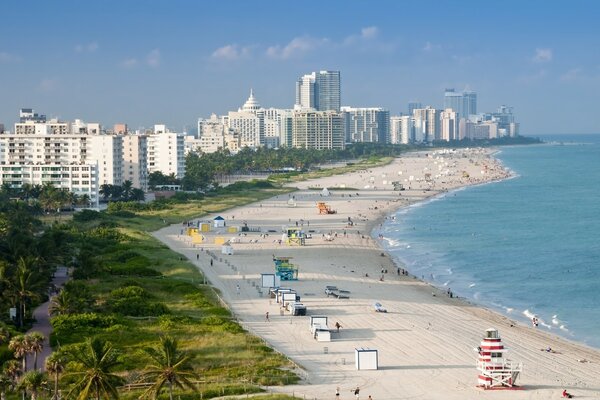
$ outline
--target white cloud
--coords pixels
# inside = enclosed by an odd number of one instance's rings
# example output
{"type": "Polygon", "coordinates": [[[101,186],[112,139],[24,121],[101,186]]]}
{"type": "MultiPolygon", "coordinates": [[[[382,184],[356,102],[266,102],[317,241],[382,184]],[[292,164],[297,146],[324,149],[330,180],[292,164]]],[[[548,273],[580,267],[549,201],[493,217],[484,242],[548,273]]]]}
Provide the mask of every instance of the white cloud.
{"type": "Polygon", "coordinates": [[[533,57],[533,61],[541,63],[552,61],[553,55],[552,49],[546,48],[537,48],[533,57]]]}
{"type": "Polygon", "coordinates": [[[19,56],[5,52],[0,52],[0,63],[8,63],[21,61],[21,59],[19,56]]]}
{"type": "Polygon", "coordinates": [[[298,57],[310,52],[327,43],[329,39],[323,38],[315,38],[308,36],[304,36],[300,37],[297,37],[291,40],[287,45],[283,46],[277,45],[268,47],[266,51],[267,56],[273,58],[286,59],[298,57]]]}
{"type": "Polygon", "coordinates": [[[161,61],[161,57],[160,50],[158,49],[153,49],[146,57],[146,61],[148,65],[155,68],[159,66],[161,61]]]}
{"type": "Polygon", "coordinates": [[[49,92],[55,90],[58,86],[59,81],[55,78],[45,78],[40,82],[39,87],[40,90],[45,92],[49,92]]]}
{"type": "Polygon", "coordinates": [[[123,67],[126,68],[132,68],[138,65],[138,60],[135,58],[129,58],[124,60],[119,64],[123,67]]]}
{"type": "Polygon", "coordinates": [[[91,42],[87,44],[79,44],[75,46],[75,51],[79,53],[87,52],[88,53],[92,53],[96,51],[99,47],[99,46],[97,42],[91,42]]]}
{"type": "Polygon", "coordinates": [[[426,52],[431,52],[436,50],[440,50],[442,46],[431,42],[427,41],[424,46],[422,50],[426,52]]]}
{"type": "Polygon", "coordinates": [[[217,49],[212,53],[211,58],[221,60],[233,61],[246,56],[250,56],[250,47],[241,47],[236,44],[230,44],[224,46],[217,49]]]}
{"type": "Polygon", "coordinates": [[[578,68],[573,68],[568,71],[560,77],[560,80],[565,81],[572,81],[577,79],[581,77],[582,72],[582,68],[576,67],[578,68]]]}
{"type": "Polygon", "coordinates": [[[372,26],[370,27],[366,27],[361,29],[361,37],[365,39],[370,39],[374,38],[378,36],[379,30],[376,26],[372,26]]]}

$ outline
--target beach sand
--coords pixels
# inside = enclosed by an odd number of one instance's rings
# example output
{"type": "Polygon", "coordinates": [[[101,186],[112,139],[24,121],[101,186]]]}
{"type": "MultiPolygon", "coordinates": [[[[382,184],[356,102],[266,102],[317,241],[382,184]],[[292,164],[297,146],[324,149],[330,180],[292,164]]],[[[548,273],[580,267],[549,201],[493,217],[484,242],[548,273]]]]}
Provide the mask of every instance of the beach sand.
{"type": "Polygon", "coordinates": [[[539,399],[560,398],[564,388],[579,398],[600,398],[600,351],[552,335],[543,329],[517,323],[506,316],[455,298],[413,277],[397,275],[398,266],[379,246],[376,227],[397,209],[458,187],[503,179],[510,175],[488,150],[470,149],[439,153],[410,153],[387,165],[369,170],[297,183],[299,191],[221,213],[228,227],[247,225],[261,230],[242,235],[220,228],[206,234],[205,243],[193,246],[189,237],[181,234],[182,225],[169,226],[154,233],[156,237],[200,267],[243,326],[300,366],[301,384],[267,389],[308,398],[333,399],[339,386],[342,399],[355,398],[350,391],[359,385],[364,400],[371,394],[374,400],[395,399],[461,399],[484,398],[539,399]],[[309,316],[292,316],[286,311],[282,316],[279,305],[267,296],[267,288],[259,295],[260,273],[274,273],[273,255],[290,257],[299,270],[299,280],[281,283],[296,290],[310,315],[326,315],[331,329],[338,321],[342,327],[339,333],[332,333],[332,342],[317,342],[309,330],[309,316]],[[511,360],[523,363],[523,372],[517,382],[521,390],[485,391],[477,387],[476,350],[487,328],[498,328],[511,360]],[[303,247],[279,244],[282,227],[297,225],[312,235],[303,247]],[[378,349],[379,370],[355,370],[355,348],[378,349]],[[350,291],[348,299],[328,298],[323,291],[327,284],[350,291]],[[221,246],[213,244],[216,236],[234,239],[232,255],[221,255],[221,246]],[[337,214],[318,214],[317,201],[325,201],[337,214]],[[378,300],[389,312],[376,313],[372,305],[378,300]],[[323,198],[320,188],[342,188],[347,190],[330,190],[330,196],[323,198]],[[393,191],[393,181],[401,182],[408,190],[393,191]],[[557,353],[540,351],[549,347],[557,353]],[[348,217],[355,224],[348,227],[348,217]]]}

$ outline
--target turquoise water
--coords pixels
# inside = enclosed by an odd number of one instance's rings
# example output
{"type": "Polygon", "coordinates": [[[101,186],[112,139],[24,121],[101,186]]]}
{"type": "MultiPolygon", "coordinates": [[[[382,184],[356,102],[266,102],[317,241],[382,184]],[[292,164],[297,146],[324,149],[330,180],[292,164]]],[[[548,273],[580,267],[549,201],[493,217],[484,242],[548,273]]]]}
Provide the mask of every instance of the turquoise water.
{"type": "Polygon", "coordinates": [[[554,144],[502,148],[497,157],[517,175],[509,180],[462,189],[399,211],[394,220],[388,219],[381,230],[386,240],[386,249],[406,265],[411,273],[441,287],[448,287],[459,296],[501,312],[515,319],[528,323],[532,315],[538,315],[540,328],[600,348],[600,228],[600,136],[593,135],[542,137],[547,141],[564,141],[564,145],[554,144]]]}

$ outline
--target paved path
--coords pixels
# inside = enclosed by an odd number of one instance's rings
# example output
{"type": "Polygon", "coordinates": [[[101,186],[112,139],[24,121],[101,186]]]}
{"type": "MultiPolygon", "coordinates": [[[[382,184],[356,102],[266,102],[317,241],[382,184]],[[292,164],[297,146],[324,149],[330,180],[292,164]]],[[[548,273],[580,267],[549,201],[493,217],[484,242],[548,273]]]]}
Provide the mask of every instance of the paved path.
{"type": "MultiPolygon", "coordinates": [[[[50,322],[49,308],[51,299],[42,304],[35,309],[33,315],[35,322],[32,327],[27,333],[30,333],[35,331],[43,334],[45,338],[42,352],[38,356],[38,360],[37,364],[38,369],[44,370],[44,366],[45,360],[52,352],[49,341],[49,336],[52,331],[52,328],[50,322]]],[[[58,291],[62,288],[68,279],[68,272],[66,267],[58,267],[53,277],[52,283],[58,291]]],[[[31,353],[27,358],[27,363],[28,369],[33,369],[34,356],[31,353]]]]}

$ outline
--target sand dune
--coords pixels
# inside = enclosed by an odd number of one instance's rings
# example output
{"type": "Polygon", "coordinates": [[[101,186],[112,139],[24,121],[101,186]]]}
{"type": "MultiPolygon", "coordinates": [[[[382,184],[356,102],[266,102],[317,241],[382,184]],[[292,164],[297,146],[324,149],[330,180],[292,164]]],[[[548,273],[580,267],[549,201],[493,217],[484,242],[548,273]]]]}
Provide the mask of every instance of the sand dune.
{"type": "Polygon", "coordinates": [[[244,326],[301,366],[302,384],[270,389],[313,398],[334,398],[336,387],[340,387],[342,399],[354,398],[349,391],[358,385],[363,399],[372,394],[374,400],[393,399],[459,399],[482,398],[541,399],[559,398],[564,387],[578,398],[600,398],[600,356],[598,351],[549,334],[540,329],[518,324],[507,317],[454,298],[412,277],[397,275],[397,267],[387,254],[383,254],[377,239],[371,238],[371,233],[394,210],[457,187],[506,178],[509,174],[487,151],[472,149],[443,154],[414,153],[398,159],[386,166],[354,173],[298,183],[299,192],[231,210],[222,214],[229,226],[240,226],[243,222],[262,231],[241,236],[223,231],[207,233],[205,243],[194,248],[187,237],[180,235],[181,225],[167,227],[155,233],[156,237],[197,264],[215,287],[222,291],[223,297],[244,326]],[[300,267],[300,280],[284,283],[298,292],[311,315],[327,315],[331,329],[337,320],[342,326],[340,334],[333,334],[332,342],[316,342],[310,334],[308,317],[291,317],[288,312],[281,316],[279,305],[256,290],[261,273],[273,273],[272,255],[294,257],[293,262],[300,267]],[[497,328],[509,350],[508,357],[524,363],[524,371],[518,382],[524,390],[510,391],[484,391],[477,388],[476,349],[485,330],[491,327],[497,328]],[[297,224],[313,235],[302,248],[279,244],[281,227],[297,224]],[[378,349],[379,371],[356,371],[354,364],[354,349],[359,347],[378,349]],[[220,255],[220,246],[214,245],[214,237],[219,235],[241,241],[233,244],[234,255],[220,255]],[[349,299],[328,298],[324,292],[325,285],[334,285],[350,291],[349,299]],[[338,213],[327,215],[318,215],[316,201],[325,201],[338,213]],[[388,313],[375,313],[372,304],[379,300],[387,309],[388,313]],[[348,190],[331,190],[331,196],[323,198],[318,188],[344,188],[348,190]],[[393,181],[401,182],[408,190],[400,192],[393,190],[393,181]],[[208,251],[218,256],[210,267],[208,251]],[[548,347],[555,349],[557,354],[539,350],[548,347]],[[381,269],[389,271],[380,282],[381,269]],[[347,226],[349,216],[355,225],[347,226]],[[334,240],[325,240],[324,235],[330,235],[334,240]],[[271,321],[264,320],[267,310],[271,321]]]}

